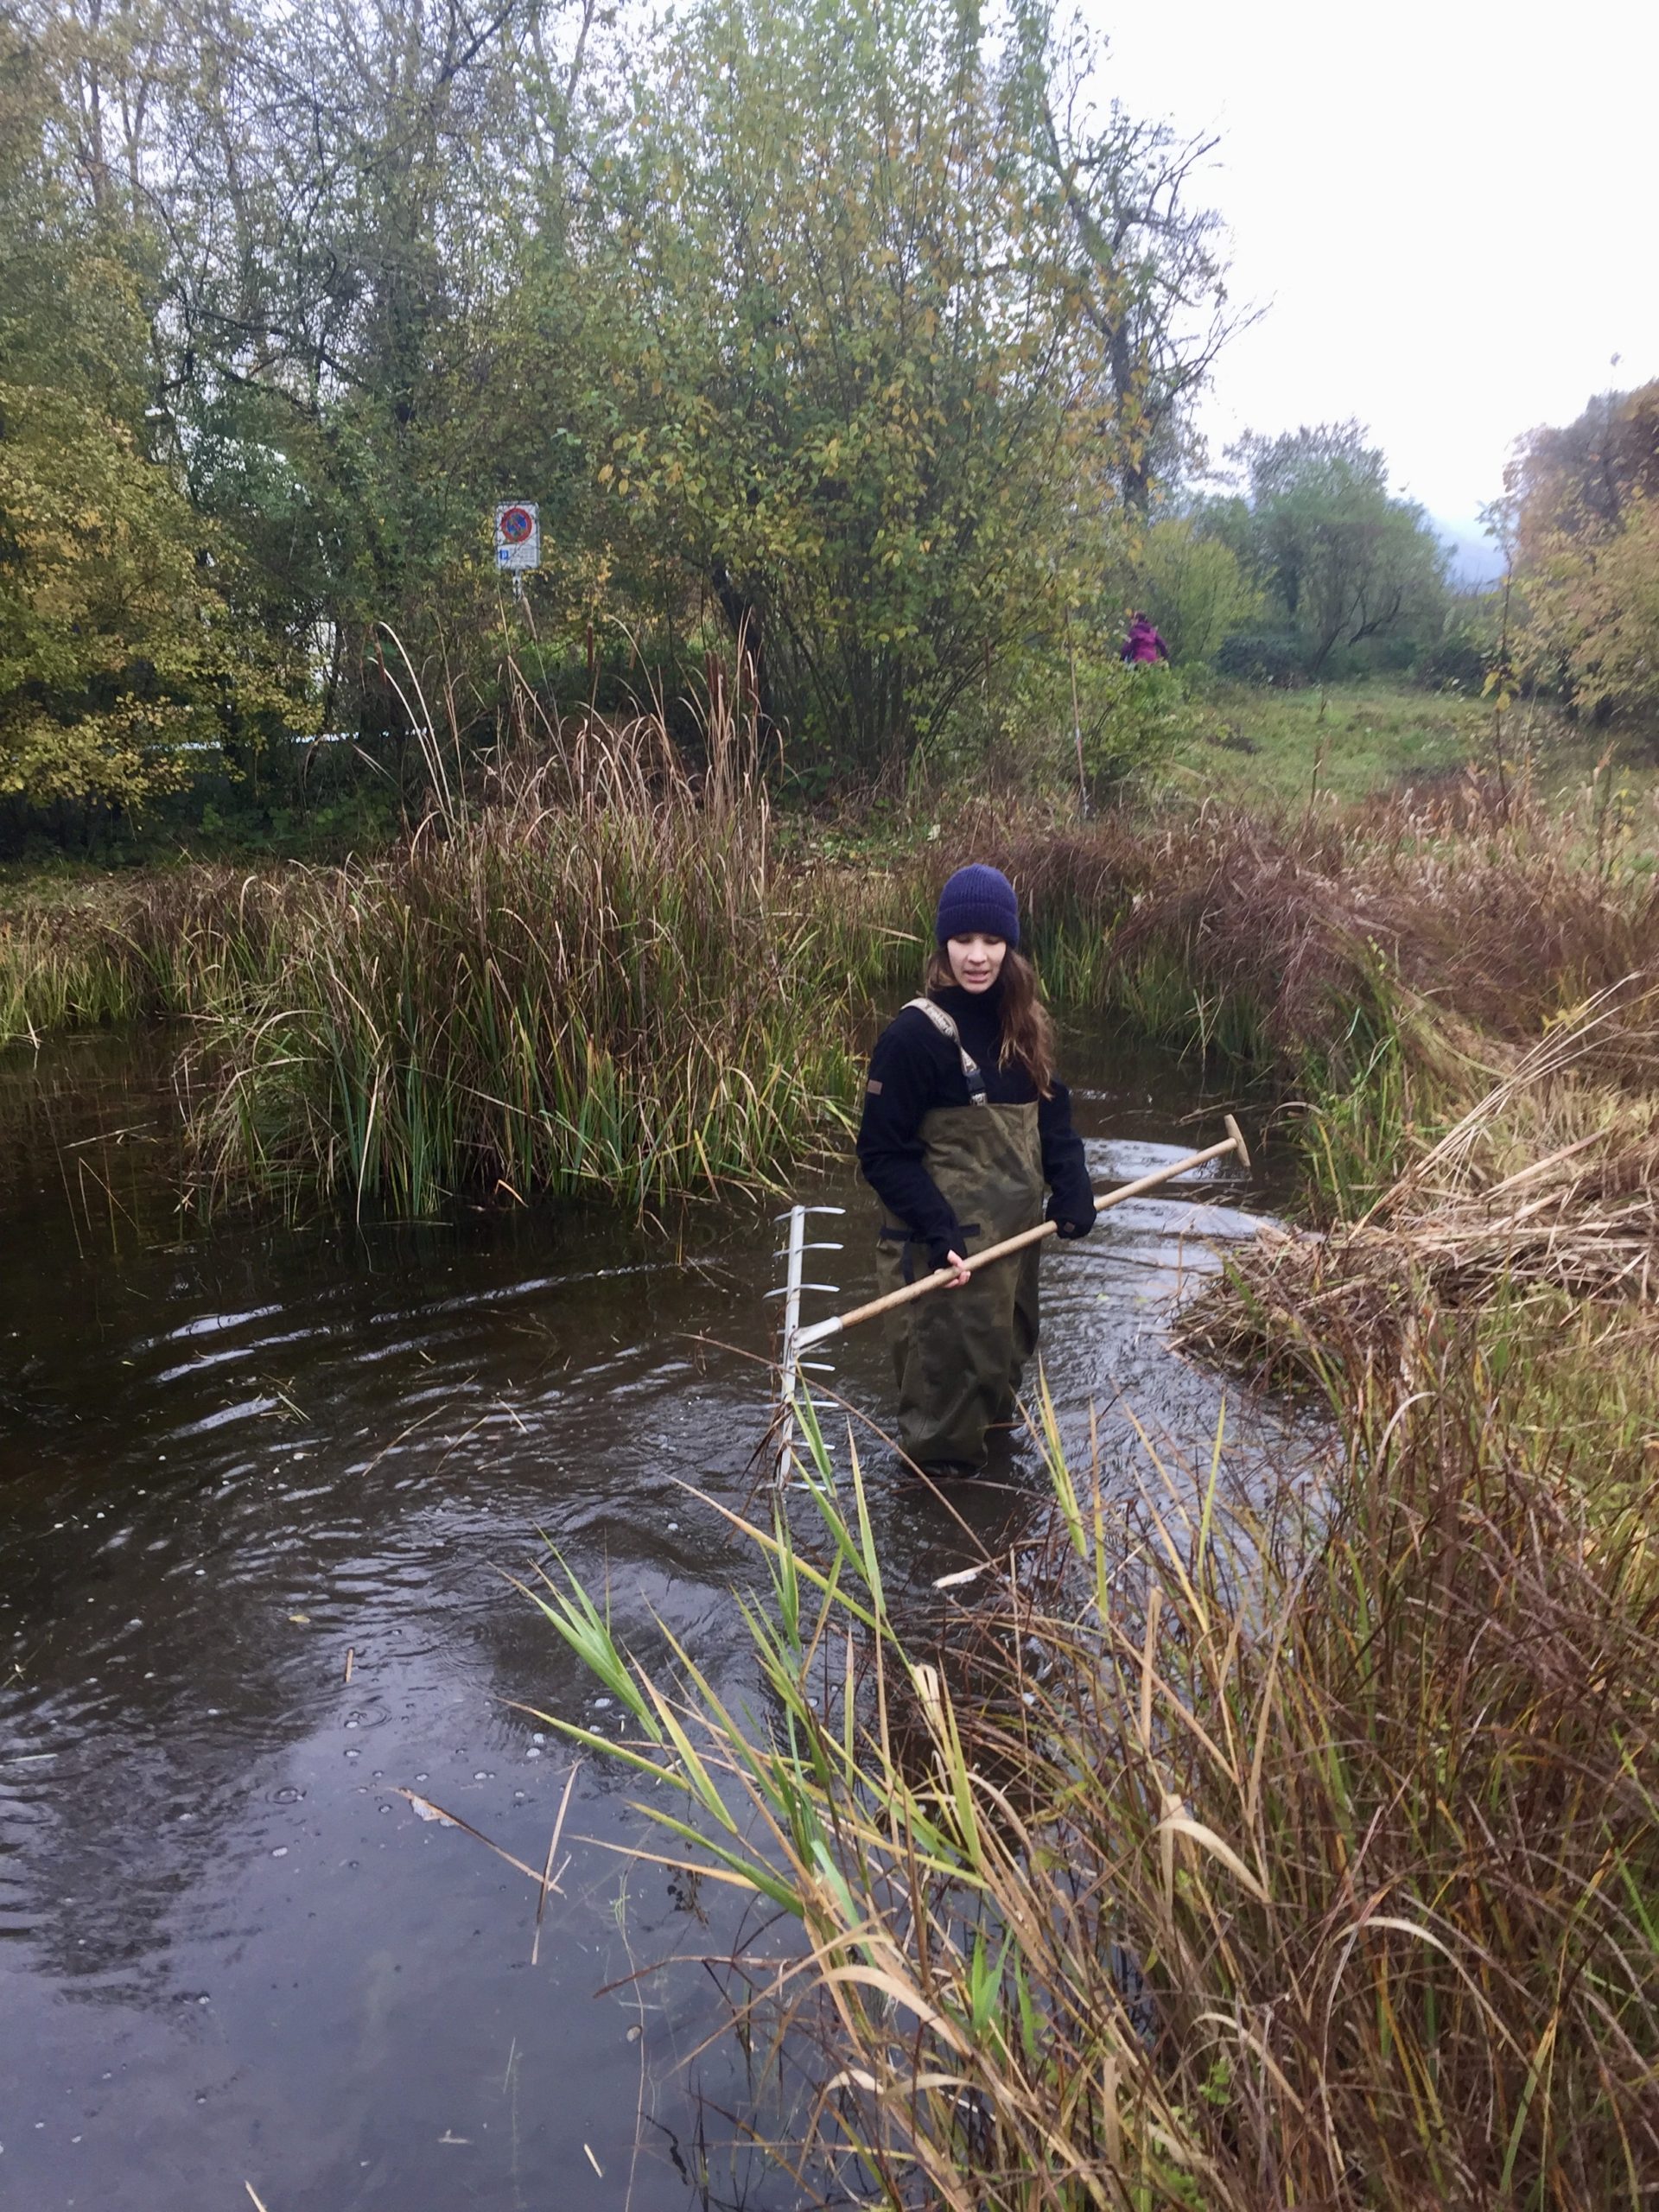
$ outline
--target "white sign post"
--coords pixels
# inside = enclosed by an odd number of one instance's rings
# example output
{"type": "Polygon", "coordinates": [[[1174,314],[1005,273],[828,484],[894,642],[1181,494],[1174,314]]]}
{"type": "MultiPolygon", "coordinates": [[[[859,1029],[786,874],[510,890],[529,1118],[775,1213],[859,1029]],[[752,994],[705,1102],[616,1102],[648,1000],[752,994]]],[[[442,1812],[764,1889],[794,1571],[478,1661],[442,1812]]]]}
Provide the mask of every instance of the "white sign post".
{"type": "Polygon", "coordinates": [[[499,570],[519,573],[540,568],[539,507],[532,502],[515,501],[497,505],[494,514],[494,543],[499,570]]]}

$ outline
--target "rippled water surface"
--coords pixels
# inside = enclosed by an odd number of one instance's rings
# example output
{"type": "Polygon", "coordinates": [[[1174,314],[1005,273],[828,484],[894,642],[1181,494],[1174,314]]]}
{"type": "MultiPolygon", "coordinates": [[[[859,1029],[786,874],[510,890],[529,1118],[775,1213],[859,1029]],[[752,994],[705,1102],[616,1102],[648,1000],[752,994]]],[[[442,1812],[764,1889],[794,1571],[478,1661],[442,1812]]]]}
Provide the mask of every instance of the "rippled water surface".
{"type": "MultiPolygon", "coordinates": [[[[699,1885],[601,1847],[649,1840],[625,1777],[582,1765],[566,1823],[569,1863],[531,1965],[537,1889],[464,1833],[418,1818],[399,1787],[433,1800],[540,1869],[569,1764],[559,1741],[516,1701],[610,1731],[618,1719],[512,1582],[553,1543],[611,1605],[625,1639],[664,1619],[737,1695],[750,1683],[728,1594],[744,1564],[687,1484],[741,1503],[766,1416],[764,1354],[777,1308],[772,1209],[702,1208],[665,1234],[568,1205],[405,1224],[197,1225],[178,1210],[175,1124],[154,1049],[94,1039],[0,1065],[0,2204],[151,2212],[247,2205],[249,2183],[270,2212],[688,2206],[696,2134],[731,2133],[711,2107],[743,2101],[735,2055],[697,2049],[722,2017],[715,1980],[696,1966],[669,1967],[595,1994],[657,1961],[778,1942],[699,1885]]],[[[1110,1215],[1084,1246],[1046,1251],[1045,1350],[1052,1391],[1075,1435],[1096,1401],[1107,1455],[1134,1452],[1126,1405],[1184,1455],[1207,1459],[1224,1386],[1166,1349],[1169,1294],[1266,1202],[1235,1180],[1219,1205],[1149,1198],[1110,1215]]],[[[1078,1104],[1097,1181],[1137,1172],[1218,1133],[1169,1063],[1102,1046],[1078,1104]]],[[[872,1478],[893,1580],[931,1579],[963,1554],[950,1519],[877,1464],[872,1478]]],[[[870,1291],[874,1202],[842,1173],[805,1194],[849,1211],[809,1272],[857,1299],[870,1291]]],[[[1320,1450],[1271,1408],[1229,1413],[1232,1468],[1320,1450]]],[[[869,1332],[836,1347],[836,1388],[871,1412],[884,1405],[883,1347],[869,1332]]],[[[1030,1519],[1035,1506],[1017,1463],[963,1510],[990,1532],[1030,1519]]],[[[715,2158],[711,2201],[790,2202],[715,2158]]]]}

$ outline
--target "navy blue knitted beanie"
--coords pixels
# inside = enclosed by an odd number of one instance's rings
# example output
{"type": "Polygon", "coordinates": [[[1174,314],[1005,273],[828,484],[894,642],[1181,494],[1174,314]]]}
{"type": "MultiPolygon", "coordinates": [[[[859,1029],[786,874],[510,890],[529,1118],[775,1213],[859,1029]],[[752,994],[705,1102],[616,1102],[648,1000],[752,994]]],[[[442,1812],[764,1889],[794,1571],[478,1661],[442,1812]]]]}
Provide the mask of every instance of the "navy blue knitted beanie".
{"type": "Polygon", "coordinates": [[[950,938],[980,933],[1004,939],[1010,947],[1018,946],[1020,935],[1018,907],[1014,889],[1002,872],[987,864],[975,863],[960,868],[948,879],[940,896],[936,923],[936,940],[942,947],[950,938]]]}

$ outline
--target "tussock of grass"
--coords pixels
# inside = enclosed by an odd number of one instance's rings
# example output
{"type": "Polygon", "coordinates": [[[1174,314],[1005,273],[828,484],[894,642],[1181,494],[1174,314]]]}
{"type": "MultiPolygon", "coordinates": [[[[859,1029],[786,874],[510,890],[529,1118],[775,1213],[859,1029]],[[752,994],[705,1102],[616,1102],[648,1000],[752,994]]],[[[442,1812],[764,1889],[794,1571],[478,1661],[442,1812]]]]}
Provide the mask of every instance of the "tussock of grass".
{"type": "Polygon", "coordinates": [[[1601,1310],[1651,1316],[1659,1309],[1659,986],[1635,977],[1549,1027],[1528,1052],[1517,1054],[1488,1092],[1441,1130],[1413,1128],[1402,1173],[1362,1215],[1320,1238],[1268,1233],[1235,1258],[1227,1285],[1185,1315],[1184,1341],[1206,1355],[1281,1374],[1306,1365],[1332,1333],[1365,1337],[1373,1356],[1408,1372],[1423,1312],[1477,1311],[1539,1296],[1602,1301],[1601,1310]]]}
{"type": "Polygon", "coordinates": [[[644,1204],[689,1188],[764,1180],[812,1139],[853,1085],[843,992],[814,923],[790,913],[773,877],[764,792],[752,778],[694,787],[645,721],[625,732],[587,733],[553,767],[513,780],[462,822],[432,822],[393,855],[346,869],[293,873],[257,893],[275,909],[261,927],[277,956],[255,983],[213,1004],[190,1059],[194,1128],[204,1172],[220,1190],[342,1187],[419,1211],[448,1188],[595,1188],[644,1204]]]}

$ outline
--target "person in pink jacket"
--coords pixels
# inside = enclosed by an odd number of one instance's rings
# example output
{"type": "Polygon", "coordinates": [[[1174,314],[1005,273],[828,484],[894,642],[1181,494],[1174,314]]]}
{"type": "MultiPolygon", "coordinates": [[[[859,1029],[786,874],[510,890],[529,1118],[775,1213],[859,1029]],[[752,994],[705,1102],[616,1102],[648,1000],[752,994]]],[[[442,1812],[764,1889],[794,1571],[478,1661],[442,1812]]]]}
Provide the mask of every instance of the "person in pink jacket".
{"type": "Polygon", "coordinates": [[[1132,616],[1128,633],[1121,649],[1120,658],[1128,664],[1152,664],[1160,660],[1167,662],[1169,658],[1168,648],[1157,630],[1143,613],[1136,612],[1132,616]]]}

